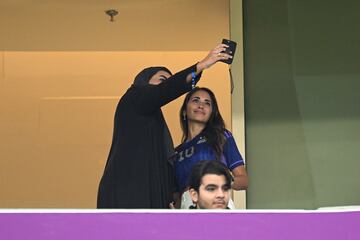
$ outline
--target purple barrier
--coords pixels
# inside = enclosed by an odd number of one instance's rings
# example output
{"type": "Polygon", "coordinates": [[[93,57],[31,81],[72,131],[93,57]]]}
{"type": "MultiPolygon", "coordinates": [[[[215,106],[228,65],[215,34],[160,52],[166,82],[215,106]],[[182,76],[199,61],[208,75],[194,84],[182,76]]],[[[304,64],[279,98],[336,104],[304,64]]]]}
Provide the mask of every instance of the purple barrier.
{"type": "Polygon", "coordinates": [[[225,213],[215,212],[203,212],[183,213],[178,211],[166,212],[104,212],[52,213],[48,212],[42,213],[30,212],[32,213],[10,212],[0,213],[0,239],[9,240],[22,240],[26,239],[47,240],[76,240],[109,239],[130,240],[134,239],[139,240],[144,239],[169,240],[216,239],[279,240],[309,240],[313,239],[322,240],[360,240],[360,211],[336,212],[232,212],[225,213]]]}

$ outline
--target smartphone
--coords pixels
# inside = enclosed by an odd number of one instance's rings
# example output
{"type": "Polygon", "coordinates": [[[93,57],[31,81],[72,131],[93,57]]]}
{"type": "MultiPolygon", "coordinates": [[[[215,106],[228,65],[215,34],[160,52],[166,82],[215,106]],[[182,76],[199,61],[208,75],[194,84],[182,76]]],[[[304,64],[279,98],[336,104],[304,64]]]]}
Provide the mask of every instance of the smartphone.
{"type": "Polygon", "coordinates": [[[224,51],[223,52],[228,54],[232,56],[233,58],[230,58],[226,60],[219,60],[225,63],[230,64],[232,63],[236,49],[237,43],[233,41],[227,39],[223,39],[222,42],[224,44],[228,45],[229,47],[224,51]]]}

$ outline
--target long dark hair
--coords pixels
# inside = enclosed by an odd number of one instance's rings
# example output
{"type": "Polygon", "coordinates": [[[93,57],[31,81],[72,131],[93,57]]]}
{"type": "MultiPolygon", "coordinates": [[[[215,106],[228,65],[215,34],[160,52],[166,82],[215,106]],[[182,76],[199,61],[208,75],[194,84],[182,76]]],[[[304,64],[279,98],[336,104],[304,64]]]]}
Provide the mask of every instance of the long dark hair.
{"type": "Polygon", "coordinates": [[[212,112],[208,121],[205,127],[202,132],[211,148],[215,151],[217,161],[220,160],[223,150],[223,146],[225,142],[225,137],[224,133],[225,129],[225,124],[223,119],[219,111],[217,102],[216,98],[214,94],[210,89],[203,87],[196,87],[191,91],[187,94],[182,105],[180,109],[180,123],[183,133],[182,139],[182,143],[185,142],[188,137],[188,124],[187,117],[184,117],[184,112],[186,112],[186,108],[188,103],[190,99],[193,94],[199,91],[204,91],[208,93],[211,99],[212,112]]]}
{"type": "Polygon", "coordinates": [[[228,189],[231,189],[231,184],[233,180],[233,179],[227,167],[222,163],[218,161],[205,160],[201,160],[194,165],[189,176],[189,188],[191,188],[195,190],[195,191],[199,193],[199,189],[202,182],[202,178],[207,174],[214,174],[220,176],[224,176],[226,181],[226,187],[228,187],[228,189]]]}

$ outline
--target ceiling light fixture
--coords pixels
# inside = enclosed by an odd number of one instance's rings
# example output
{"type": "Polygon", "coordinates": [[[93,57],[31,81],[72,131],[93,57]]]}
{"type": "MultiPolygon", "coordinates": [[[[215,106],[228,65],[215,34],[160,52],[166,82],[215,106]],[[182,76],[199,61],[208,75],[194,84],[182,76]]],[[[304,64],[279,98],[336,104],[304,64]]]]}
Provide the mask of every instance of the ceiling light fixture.
{"type": "Polygon", "coordinates": [[[112,21],[113,23],[114,19],[114,15],[115,17],[118,13],[118,11],[114,9],[108,9],[110,10],[106,10],[105,12],[109,17],[110,15],[110,21],[112,21]]]}

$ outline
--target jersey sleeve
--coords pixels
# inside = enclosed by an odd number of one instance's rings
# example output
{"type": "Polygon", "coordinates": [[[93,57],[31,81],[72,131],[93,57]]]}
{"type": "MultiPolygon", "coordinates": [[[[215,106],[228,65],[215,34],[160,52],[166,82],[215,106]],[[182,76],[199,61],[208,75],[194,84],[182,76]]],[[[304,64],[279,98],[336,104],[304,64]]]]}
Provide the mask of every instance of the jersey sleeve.
{"type": "Polygon", "coordinates": [[[226,141],[223,148],[223,152],[226,162],[227,165],[230,170],[232,170],[237,167],[240,166],[244,165],[244,161],[238,149],[235,141],[231,133],[232,132],[226,131],[225,132],[226,141]]]}

